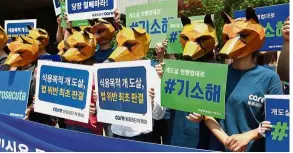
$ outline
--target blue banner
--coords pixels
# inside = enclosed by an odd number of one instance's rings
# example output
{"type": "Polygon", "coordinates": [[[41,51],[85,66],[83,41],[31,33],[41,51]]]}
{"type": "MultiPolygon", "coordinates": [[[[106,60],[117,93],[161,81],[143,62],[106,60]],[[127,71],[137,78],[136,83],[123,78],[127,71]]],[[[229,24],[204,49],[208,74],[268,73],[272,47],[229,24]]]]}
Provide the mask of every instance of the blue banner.
{"type": "Polygon", "coordinates": [[[146,143],[104,137],[65,130],[47,126],[3,115],[0,114],[0,152],[11,152],[15,151],[34,152],[42,151],[51,152],[208,152],[204,150],[189,149],[146,143]]]}
{"type": "Polygon", "coordinates": [[[61,56],[59,55],[41,55],[39,58],[39,60],[46,60],[50,61],[61,62],[62,60],[61,56]]]}
{"type": "MultiPolygon", "coordinates": [[[[265,7],[255,8],[256,13],[262,26],[266,29],[266,40],[264,46],[259,50],[262,51],[280,51],[282,48],[283,44],[282,27],[285,21],[289,15],[289,4],[281,4],[283,5],[279,5],[269,6],[265,7]]],[[[242,11],[235,11],[234,14],[234,18],[241,18],[245,17],[245,11],[241,10],[242,11]]]]}
{"type": "Polygon", "coordinates": [[[14,117],[23,118],[25,117],[25,111],[27,107],[27,105],[29,94],[32,72],[30,71],[13,71],[15,72],[9,71],[0,71],[0,113],[12,116],[14,117]]]}
{"type": "Polygon", "coordinates": [[[98,74],[98,78],[99,104],[101,109],[126,112],[142,114],[146,114],[147,110],[147,92],[146,85],[147,87],[146,71],[145,67],[142,66],[138,67],[132,67],[118,68],[98,69],[97,74],[98,74]]]}
{"type": "Polygon", "coordinates": [[[43,65],[40,69],[40,74],[39,89],[40,89],[38,98],[42,101],[48,102],[61,105],[80,109],[84,109],[86,106],[86,101],[87,91],[88,87],[89,75],[88,71],[75,69],[65,68],[53,66],[43,65]]]}
{"type": "Polygon", "coordinates": [[[20,23],[8,23],[7,25],[7,29],[6,29],[8,37],[17,37],[21,35],[27,35],[29,32],[29,28],[28,30],[27,25],[29,25],[33,27],[35,27],[34,22],[22,22],[20,23]]]}
{"type": "Polygon", "coordinates": [[[289,101],[289,97],[287,96],[266,96],[266,101],[265,105],[266,113],[266,120],[272,122],[270,123],[274,126],[273,127],[266,135],[267,135],[266,140],[266,151],[269,152],[289,152],[290,150],[289,143],[290,137],[289,132],[290,134],[289,128],[290,130],[289,123],[289,116],[290,112],[289,101]]]}
{"type": "Polygon", "coordinates": [[[55,7],[58,8],[60,7],[60,0],[54,0],[55,7]]]}
{"type": "Polygon", "coordinates": [[[68,2],[68,7],[67,5],[68,12],[69,14],[80,13],[86,12],[99,11],[110,10],[114,9],[114,0],[67,0],[68,2]]]}

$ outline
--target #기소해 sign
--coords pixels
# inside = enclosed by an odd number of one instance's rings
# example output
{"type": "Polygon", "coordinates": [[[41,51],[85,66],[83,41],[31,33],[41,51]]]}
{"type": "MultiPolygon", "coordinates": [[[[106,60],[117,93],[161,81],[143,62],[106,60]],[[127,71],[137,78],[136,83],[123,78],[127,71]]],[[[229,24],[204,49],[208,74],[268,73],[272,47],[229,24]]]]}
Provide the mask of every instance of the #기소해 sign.
{"type": "Polygon", "coordinates": [[[60,0],[53,0],[54,8],[56,15],[57,17],[60,13],[61,15],[61,9],[60,0]]]}
{"type": "MultiPolygon", "coordinates": [[[[270,6],[255,8],[255,10],[260,22],[265,29],[265,33],[266,39],[264,44],[260,51],[280,51],[282,48],[284,40],[283,41],[282,31],[282,27],[285,21],[289,15],[289,4],[283,4],[279,5],[270,6]]],[[[235,11],[234,13],[234,17],[237,18],[245,18],[245,11],[241,10],[242,11],[235,11]]]]}
{"type": "Polygon", "coordinates": [[[32,72],[30,71],[0,71],[0,113],[14,117],[20,118],[24,118],[25,116],[25,109],[26,111],[29,95],[30,84],[31,82],[32,72]]]}
{"type": "MultiPolygon", "coordinates": [[[[167,35],[168,41],[168,45],[167,52],[170,54],[182,54],[184,49],[183,48],[180,42],[180,35],[183,28],[183,26],[180,18],[174,18],[176,19],[169,20],[168,25],[168,31],[167,35]]],[[[203,22],[205,17],[204,15],[202,16],[198,16],[190,17],[190,20],[193,22],[203,22]]]]}
{"type": "Polygon", "coordinates": [[[114,17],[114,11],[116,7],[116,0],[66,0],[66,14],[68,15],[68,19],[69,21],[82,20],[99,18],[114,17]]]}
{"type": "Polygon", "coordinates": [[[289,120],[290,120],[289,116],[290,112],[289,100],[289,96],[285,95],[265,95],[265,106],[266,120],[271,122],[271,124],[274,127],[270,129],[272,130],[266,133],[266,151],[269,152],[289,152],[290,150],[289,142],[290,138],[290,126],[289,120]]]}
{"type": "Polygon", "coordinates": [[[228,66],[223,64],[215,64],[194,62],[173,60],[165,60],[164,74],[162,80],[161,96],[162,106],[168,108],[189,112],[193,112],[204,115],[212,116],[217,118],[224,119],[225,117],[225,98],[228,66]]]}
{"type": "Polygon", "coordinates": [[[93,74],[90,70],[89,66],[56,62],[41,60],[38,61],[38,66],[36,84],[36,94],[35,111],[41,113],[72,120],[85,123],[88,123],[89,115],[89,106],[92,93],[92,80],[93,74]]]}
{"type": "Polygon", "coordinates": [[[28,35],[29,31],[30,30],[26,27],[29,25],[35,28],[36,28],[36,26],[37,20],[35,19],[29,19],[27,20],[5,20],[5,29],[9,38],[13,37],[17,37],[21,35],[28,35]]]}
{"type": "Polygon", "coordinates": [[[97,116],[100,122],[108,123],[117,125],[121,125],[131,127],[135,129],[144,129],[152,131],[152,116],[151,103],[149,103],[148,88],[152,87],[151,81],[153,77],[151,70],[155,70],[150,66],[150,61],[146,60],[146,61],[123,62],[117,63],[111,63],[97,64],[94,66],[95,76],[95,82],[97,89],[99,99],[99,103],[97,105],[97,116]]]}
{"type": "Polygon", "coordinates": [[[130,6],[126,8],[126,26],[131,28],[136,27],[141,27],[145,29],[151,36],[151,43],[149,47],[154,48],[157,42],[161,42],[166,39],[166,35],[168,31],[168,23],[170,19],[177,18],[178,11],[178,4],[177,0],[169,0],[165,1],[157,2],[146,4],[140,5],[130,6]]]}

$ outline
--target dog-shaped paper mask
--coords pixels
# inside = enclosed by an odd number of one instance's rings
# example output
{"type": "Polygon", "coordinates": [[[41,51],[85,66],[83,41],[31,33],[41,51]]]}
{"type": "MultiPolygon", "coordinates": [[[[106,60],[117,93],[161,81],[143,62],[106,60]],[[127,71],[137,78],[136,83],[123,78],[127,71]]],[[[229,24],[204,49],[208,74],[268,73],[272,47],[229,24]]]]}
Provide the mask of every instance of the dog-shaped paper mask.
{"type": "Polygon", "coordinates": [[[97,42],[100,44],[111,42],[115,36],[115,29],[112,22],[102,19],[98,19],[96,20],[89,20],[89,22],[92,27],[90,31],[94,36],[97,42]]]}
{"type": "Polygon", "coordinates": [[[204,21],[205,22],[191,22],[191,21],[188,17],[182,16],[181,15],[181,20],[184,27],[180,35],[180,44],[181,42],[183,49],[184,47],[183,57],[186,59],[192,60],[196,60],[200,58],[209,53],[213,52],[217,44],[217,40],[216,31],[214,27],[211,15],[206,15],[204,21]]]}
{"type": "Polygon", "coordinates": [[[46,30],[39,28],[35,29],[32,27],[28,25],[27,27],[29,30],[29,32],[28,37],[29,37],[37,41],[39,46],[40,51],[41,50],[45,48],[49,43],[49,36],[46,30]]]}
{"type": "Polygon", "coordinates": [[[265,32],[263,27],[259,22],[258,18],[254,10],[254,9],[250,8],[250,7],[246,9],[246,20],[241,19],[235,20],[230,17],[226,13],[222,12],[222,18],[224,19],[225,23],[225,24],[223,28],[223,32],[222,37],[225,44],[223,48],[222,48],[220,52],[220,56],[227,58],[234,59],[238,59],[246,56],[256,51],[262,47],[265,40],[265,32]]]}
{"type": "Polygon", "coordinates": [[[147,30],[138,27],[134,28],[126,28],[122,27],[122,30],[118,33],[116,38],[118,45],[117,47],[109,57],[109,61],[115,62],[128,61],[132,61],[141,59],[145,57],[146,57],[147,53],[149,50],[150,40],[151,42],[150,35],[145,31],[147,30]]]}
{"type": "Polygon", "coordinates": [[[0,26],[0,50],[1,50],[6,46],[8,41],[8,37],[4,29],[0,26]]]}
{"type": "Polygon", "coordinates": [[[9,48],[10,52],[7,59],[5,63],[6,64],[12,67],[21,67],[26,65],[29,64],[37,59],[38,55],[39,46],[37,41],[29,37],[21,36],[19,37],[8,45],[8,50],[9,48]]]}
{"type": "Polygon", "coordinates": [[[72,30],[74,29],[67,29],[67,31],[71,34],[66,41],[61,42],[58,46],[58,49],[62,51],[62,47],[64,52],[59,52],[59,55],[63,55],[61,56],[66,60],[70,62],[81,62],[92,57],[95,53],[96,47],[96,41],[94,38],[93,34],[90,33],[90,28],[86,28],[82,30],[80,27],[75,28],[75,31],[72,30]]]}

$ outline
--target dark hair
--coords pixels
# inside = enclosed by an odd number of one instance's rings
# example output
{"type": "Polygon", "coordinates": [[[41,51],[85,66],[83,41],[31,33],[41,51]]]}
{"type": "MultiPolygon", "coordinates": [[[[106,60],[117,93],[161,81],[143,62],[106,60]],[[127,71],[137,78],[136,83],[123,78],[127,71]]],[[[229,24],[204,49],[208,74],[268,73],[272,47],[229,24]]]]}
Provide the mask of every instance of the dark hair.
{"type": "Polygon", "coordinates": [[[260,52],[256,51],[252,53],[252,60],[253,60],[255,64],[260,65],[261,65],[260,62],[259,53],[260,52]]]}

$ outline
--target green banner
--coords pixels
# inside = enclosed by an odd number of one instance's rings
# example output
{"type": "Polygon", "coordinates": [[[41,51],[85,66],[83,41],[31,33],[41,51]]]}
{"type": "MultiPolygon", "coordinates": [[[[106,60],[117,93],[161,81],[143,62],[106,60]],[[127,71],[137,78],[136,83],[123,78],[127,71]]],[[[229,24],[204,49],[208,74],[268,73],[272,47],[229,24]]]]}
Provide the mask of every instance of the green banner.
{"type": "Polygon", "coordinates": [[[86,26],[90,25],[89,24],[88,20],[76,20],[78,21],[73,21],[72,23],[72,27],[86,26]]]}
{"type": "MultiPolygon", "coordinates": [[[[182,54],[184,49],[183,49],[181,44],[180,41],[180,34],[183,28],[183,26],[180,18],[176,18],[169,21],[168,26],[168,31],[167,35],[168,41],[168,47],[167,52],[170,54],[182,54]]],[[[192,22],[203,22],[205,16],[203,15],[201,16],[197,16],[189,17],[192,22]]]]}
{"type": "Polygon", "coordinates": [[[164,60],[165,64],[164,69],[164,74],[162,80],[161,96],[162,106],[168,108],[189,112],[193,112],[204,115],[211,116],[216,118],[225,119],[225,105],[226,83],[227,79],[228,65],[222,64],[215,64],[198,62],[194,62],[174,60],[164,60]]]}
{"type": "MultiPolygon", "coordinates": [[[[61,16],[63,17],[66,11],[65,0],[64,1],[60,0],[61,12],[61,16]]],[[[62,17],[61,27],[66,28],[67,26],[66,22],[62,17]]]]}
{"type": "Polygon", "coordinates": [[[141,27],[145,29],[151,36],[151,43],[150,47],[153,48],[155,47],[156,43],[161,42],[166,39],[166,35],[168,31],[168,23],[170,19],[172,19],[177,18],[178,10],[178,1],[176,0],[167,0],[165,1],[152,3],[141,5],[130,6],[126,8],[126,26],[131,28],[136,27],[141,27]]]}

